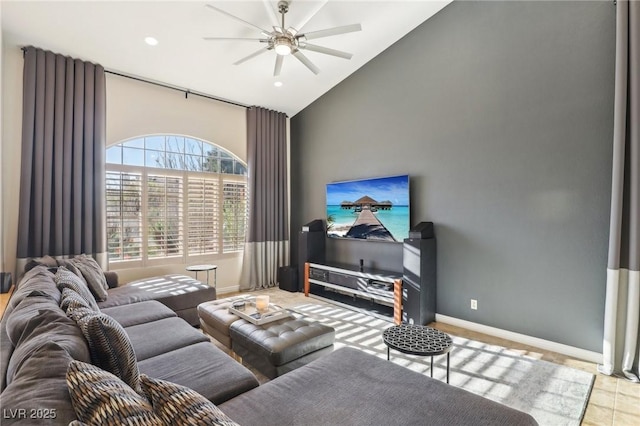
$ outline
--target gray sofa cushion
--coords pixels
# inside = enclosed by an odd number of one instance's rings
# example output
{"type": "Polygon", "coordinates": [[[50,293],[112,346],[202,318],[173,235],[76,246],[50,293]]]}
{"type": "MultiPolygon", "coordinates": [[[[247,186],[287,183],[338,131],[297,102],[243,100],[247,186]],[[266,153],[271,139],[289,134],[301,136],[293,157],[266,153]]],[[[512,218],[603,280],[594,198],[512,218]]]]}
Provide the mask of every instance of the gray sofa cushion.
{"type": "Polygon", "coordinates": [[[9,321],[7,331],[16,340],[15,347],[8,364],[6,371],[6,384],[9,385],[20,372],[24,365],[28,363],[34,352],[49,342],[55,342],[73,358],[88,362],[90,358],[87,344],[75,322],[66,317],[62,311],[56,306],[48,309],[44,308],[42,303],[36,304],[31,302],[41,298],[26,298],[18,306],[10,317],[12,321],[15,315],[22,316],[22,312],[34,312],[38,315],[32,316],[27,320],[19,324],[20,331],[12,330],[9,321]]]}
{"type": "Polygon", "coordinates": [[[215,404],[221,403],[258,386],[258,382],[253,373],[207,341],[158,355],[139,362],[139,367],[141,374],[153,375],[153,377],[169,381],[186,386],[196,391],[215,404]]]}
{"type": "Polygon", "coordinates": [[[329,355],[241,395],[219,406],[228,416],[243,426],[262,425],[386,425],[470,425],[513,426],[536,425],[535,420],[529,415],[415,372],[393,363],[351,348],[342,348],[329,355]]]}
{"type": "Polygon", "coordinates": [[[147,323],[166,318],[176,317],[176,313],[161,303],[156,301],[147,301],[128,305],[118,306],[102,309],[102,312],[113,318],[124,327],[147,323]]]}
{"type": "MultiPolygon", "coordinates": [[[[10,409],[15,410],[24,409],[27,414],[34,410],[50,410],[41,412],[43,417],[46,413],[49,417],[36,420],[38,425],[65,425],[76,419],[69,395],[65,378],[67,367],[72,359],[64,348],[54,342],[45,342],[32,353],[22,366],[12,382],[6,387],[0,396],[3,409],[10,409]]],[[[23,425],[30,426],[34,425],[34,419],[25,416],[21,417],[2,418],[2,426],[15,425],[23,425]]]]}
{"type": "Polygon", "coordinates": [[[135,281],[109,290],[107,300],[98,304],[102,308],[107,308],[151,300],[156,300],[167,306],[192,325],[197,327],[198,321],[196,308],[198,304],[216,299],[216,290],[188,276],[176,274],[172,274],[135,281]]]}
{"type": "Polygon", "coordinates": [[[208,341],[208,338],[202,333],[192,327],[183,320],[179,318],[166,318],[151,323],[147,323],[126,327],[125,329],[130,338],[134,348],[138,361],[146,359],[157,355],[200,342],[208,341]]]}
{"type": "Polygon", "coordinates": [[[49,296],[38,291],[33,291],[16,306],[12,311],[11,315],[8,315],[6,324],[9,341],[15,347],[22,338],[26,328],[30,321],[39,316],[41,310],[52,310],[56,309],[55,301],[49,296]]]}
{"type": "Polygon", "coordinates": [[[55,284],[53,279],[54,275],[44,266],[37,266],[25,273],[23,277],[17,284],[16,288],[9,301],[5,310],[4,316],[9,315],[14,308],[26,297],[33,291],[40,291],[52,297],[56,304],[60,303],[61,294],[55,284]]]}

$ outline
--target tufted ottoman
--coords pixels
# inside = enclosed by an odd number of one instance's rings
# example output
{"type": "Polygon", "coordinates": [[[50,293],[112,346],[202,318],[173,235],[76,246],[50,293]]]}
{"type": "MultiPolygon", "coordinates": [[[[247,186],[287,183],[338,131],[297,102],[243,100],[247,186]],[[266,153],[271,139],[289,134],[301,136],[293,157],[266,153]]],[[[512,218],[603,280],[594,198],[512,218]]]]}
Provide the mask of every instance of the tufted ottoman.
{"type": "Polygon", "coordinates": [[[292,317],[283,319],[262,325],[256,325],[243,319],[232,322],[229,328],[233,351],[263,374],[272,379],[285,373],[291,371],[333,351],[333,344],[335,337],[335,330],[331,327],[318,323],[292,317]]]}
{"type": "Polygon", "coordinates": [[[239,300],[246,299],[246,295],[220,299],[202,303],[197,306],[197,310],[200,324],[203,331],[230,349],[232,348],[229,332],[229,328],[232,323],[239,320],[239,317],[227,311],[234,301],[239,300]]]}
{"type": "Polygon", "coordinates": [[[333,351],[333,344],[335,337],[335,332],[333,328],[308,320],[291,317],[261,325],[255,325],[229,312],[229,308],[235,300],[246,299],[246,296],[237,296],[201,303],[197,308],[200,323],[203,331],[233,351],[232,355],[245,361],[269,378],[273,378],[299,367],[325,354],[333,351]]]}

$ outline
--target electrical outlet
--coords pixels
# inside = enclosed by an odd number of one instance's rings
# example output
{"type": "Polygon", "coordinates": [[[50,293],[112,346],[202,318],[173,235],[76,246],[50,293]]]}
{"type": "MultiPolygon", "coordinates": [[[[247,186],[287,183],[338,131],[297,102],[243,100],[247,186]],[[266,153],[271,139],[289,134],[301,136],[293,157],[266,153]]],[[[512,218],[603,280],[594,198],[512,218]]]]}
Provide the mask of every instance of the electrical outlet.
{"type": "Polygon", "coordinates": [[[475,299],[471,299],[470,304],[471,309],[473,310],[477,310],[478,308],[477,304],[477,300],[475,299]]]}

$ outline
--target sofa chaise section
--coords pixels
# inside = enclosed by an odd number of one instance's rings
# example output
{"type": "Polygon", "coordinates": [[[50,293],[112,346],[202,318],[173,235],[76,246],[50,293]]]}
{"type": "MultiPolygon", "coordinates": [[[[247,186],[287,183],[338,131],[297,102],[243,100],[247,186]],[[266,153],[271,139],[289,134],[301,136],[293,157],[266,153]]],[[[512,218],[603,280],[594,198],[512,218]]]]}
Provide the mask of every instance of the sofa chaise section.
{"type": "Polygon", "coordinates": [[[415,372],[408,369],[352,348],[341,348],[290,373],[284,375],[224,403],[218,406],[233,420],[244,426],[281,425],[303,425],[307,426],[322,425],[451,425],[524,426],[537,424],[533,417],[527,414],[415,372]]]}
{"type": "Polygon", "coordinates": [[[175,274],[166,275],[142,279],[112,288],[107,291],[108,295],[107,300],[97,303],[101,309],[151,300],[157,300],[171,309],[179,316],[193,326],[199,326],[197,311],[197,304],[216,299],[216,289],[185,275],[175,274]]]}

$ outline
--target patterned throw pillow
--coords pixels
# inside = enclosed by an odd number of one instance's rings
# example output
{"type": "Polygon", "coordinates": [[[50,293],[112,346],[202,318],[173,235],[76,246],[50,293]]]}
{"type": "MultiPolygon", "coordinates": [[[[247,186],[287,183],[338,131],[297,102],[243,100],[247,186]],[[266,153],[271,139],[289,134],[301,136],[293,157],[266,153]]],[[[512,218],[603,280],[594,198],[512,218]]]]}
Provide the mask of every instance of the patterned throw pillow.
{"type": "Polygon", "coordinates": [[[73,407],[77,417],[81,422],[91,425],[140,425],[159,426],[165,423],[155,414],[151,405],[145,398],[137,393],[117,377],[93,365],[73,360],[69,365],[66,376],[67,384],[73,407]]]}
{"type": "Polygon", "coordinates": [[[141,392],[138,366],[134,350],[130,340],[123,327],[113,318],[103,313],[88,312],[87,308],[76,308],[67,314],[76,321],[88,343],[92,362],[97,366],[117,376],[137,392],[141,392]]]}
{"type": "Polygon", "coordinates": [[[77,308],[86,308],[92,310],[88,302],[77,292],[69,288],[63,288],[62,291],[62,298],[61,296],[60,306],[63,311],[68,312],[69,310],[73,310],[77,308]]]}
{"type": "Polygon", "coordinates": [[[94,311],[100,311],[95,299],[82,279],[68,270],[68,269],[63,266],[59,266],[55,276],[55,281],[58,288],[61,292],[65,287],[73,290],[81,296],[94,311]]]}
{"type": "Polygon", "coordinates": [[[227,426],[239,426],[210,401],[190,388],[159,379],[155,379],[143,374],[140,377],[143,390],[153,407],[154,412],[168,425],[181,425],[208,426],[212,425],[227,426]]]}

